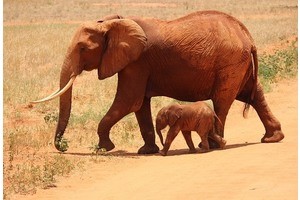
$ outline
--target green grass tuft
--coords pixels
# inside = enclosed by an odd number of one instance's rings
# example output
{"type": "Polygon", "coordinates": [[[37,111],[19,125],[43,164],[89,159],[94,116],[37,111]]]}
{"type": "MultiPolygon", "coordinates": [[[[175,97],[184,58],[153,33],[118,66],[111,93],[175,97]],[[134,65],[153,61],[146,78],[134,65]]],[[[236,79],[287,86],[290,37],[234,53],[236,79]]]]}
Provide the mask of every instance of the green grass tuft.
{"type": "Polygon", "coordinates": [[[296,41],[293,41],[291,45],[288,48],[284,49],[276,50],[274,54],[267,54],[265,53],[259,57],[259,70],[258,72],[260,80],[266,92],[271,90],[271,84],[276,82],[281,79],[284,79],[293,77],[297,76],[298,67],[297,69],[298,61],[298,49],[296,45],[296,41]]]}

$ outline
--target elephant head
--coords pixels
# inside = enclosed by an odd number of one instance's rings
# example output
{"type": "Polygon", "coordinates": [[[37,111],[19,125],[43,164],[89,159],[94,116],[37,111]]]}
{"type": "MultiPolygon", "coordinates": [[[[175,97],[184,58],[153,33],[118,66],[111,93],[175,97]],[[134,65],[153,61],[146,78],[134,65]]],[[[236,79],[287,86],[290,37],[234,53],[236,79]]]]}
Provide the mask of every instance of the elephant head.
{"type": "Polygon", "coordinates": [[[82,25],[76,32],[66,54],[62,67],[60,77],[60,89],[47,97],[38,101],[34,101],[31,103],[38,103],[48,101],[57,97],[60,96],[59,111],[59,118],[55,136],[55,147],[59,150],[61,150],[59,144],[69,120],[71,108],[72,92],[72,85],[77,75],[81,74],[83,70],[90,71],[96,69],[98,70],[98,78],[101,80],[111,76],[125,68],[128,64],[137,60],[144,49],[146,45],[147,38],[142,28],[137,23],[132,20],[126,19],[111,19],[109,20],[102,20],[97,23],[93,23],[82,25]]]}
{"type": "Polygon", "coordinates": [[[156,131],[160,139],[162,145],[164,145],[163,138],[161,131],[163,129],[168,125],[171,127],[172,126],[176,123],[179,118],[181,118],[182,113],[182,109],[179,104],[173,104],[175,105],[168,106],[161,109],[158,113],[156,119],[156,131]]]}

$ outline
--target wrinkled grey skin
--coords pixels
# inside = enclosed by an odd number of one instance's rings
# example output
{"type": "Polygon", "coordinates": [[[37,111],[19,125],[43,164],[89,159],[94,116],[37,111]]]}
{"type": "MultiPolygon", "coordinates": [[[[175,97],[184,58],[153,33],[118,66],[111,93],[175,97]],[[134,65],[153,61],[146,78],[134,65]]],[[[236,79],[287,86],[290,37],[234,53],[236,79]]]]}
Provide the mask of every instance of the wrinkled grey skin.
{"type": "Polygon", "coordinates": [[[221,123],[214,112],[209,105],[203,102],[197,102],[186,105],[173,104],[169,106],[163,108],[158,112],[156,120],[156,131],[158,135],[163,146],[163,150],[159,151],[161,155],[165,156],[167,153],[173,140],[178,134],[181,131],[183,135],[190,150],[190,154],[196,152],[193,142],[191,138],[191,131],[196,131],[200,137],[202,141],[202,150],[209,150],[208,136],[217,142],[222,149],[225,146],[226,142],[223,138],[216,134],[215,129],[215,119],[217,119],[217,123],[221,123]],[[161,130],[165,128],[168,124],[170,128],[167,134],[165,143],[163,143],[163,139],[162,135],[161,130]]]}

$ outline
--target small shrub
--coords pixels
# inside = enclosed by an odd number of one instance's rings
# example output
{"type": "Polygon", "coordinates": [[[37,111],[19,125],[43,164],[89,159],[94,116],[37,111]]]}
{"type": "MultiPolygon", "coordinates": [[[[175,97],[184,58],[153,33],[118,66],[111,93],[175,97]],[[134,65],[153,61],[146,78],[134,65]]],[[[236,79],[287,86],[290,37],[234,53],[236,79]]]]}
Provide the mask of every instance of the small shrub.
{"type": "MultiPolygon", "coordinates": [[[[48,157],[44,158],[44,163],[35,163],[41,160],[36,158],[33,160],[29,160],[21,164],[16,164],[12,170],[7,170],[5,174],[4,181],[7,182],[5,190],[6,194],[13,192],[20,194],[32,194],[36,192],[37,188],[41,188],[45,189],[51,187],[55,187],[56,176],[66,176],[76,167],[75,162],[67,158],[63,155],[56,155],[50,158],[48,157]]],[[[79,166],[79,164],[76,165],[79,166]]]]}
{"type": "Polygon", "coordinates": [[[44,117],[44,119],[45,123],[50,124],[48,123],[58,122],[58,113],[52,112],[51,113],[47,113],[44,117]]]}
{"type": "Polygon", "coordinates": [[[68,144],[68,140],[62,137],[60,140],[55,141],[55,145],[59,146],[59,150],[62,152],[63,152],[67,151],[69,147],[68,144]]]}
{"type": "Polygon", "coordinates": [[[274,54],[264,54],[260,56],[259,57],[259,68],[258,73],[260,80],[266,91],[270,91],[270,85],[273,83],[277,82],[279,79],[293,77],[297,75],[298,55],[296,44],[295,40],[288,48],[280,50],[276,50],[274,54]]]}

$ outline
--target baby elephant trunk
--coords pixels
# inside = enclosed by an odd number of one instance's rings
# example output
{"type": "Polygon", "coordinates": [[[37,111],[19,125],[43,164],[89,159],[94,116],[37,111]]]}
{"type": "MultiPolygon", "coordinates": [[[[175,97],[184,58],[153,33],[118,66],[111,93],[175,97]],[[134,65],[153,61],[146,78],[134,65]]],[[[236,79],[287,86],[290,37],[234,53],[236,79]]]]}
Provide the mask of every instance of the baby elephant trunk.
{"type": "Polygon", "coordinates": [[[161,131],[161,129],[157,128],[156,129],[157,134],[159,137],[162,145],[164,146],[163,137],[161,131]]]}
{"type": "Polygon", "coordinates": [[[156,132],[160,139],[162,145],[164,146],[163,137],[161,131],[162,130],[167,127],[168,124],[167,123],[166,117],[162,112],[164,111],[163,110],[159,111],[159,112],[156,118],[156,132]]]}

